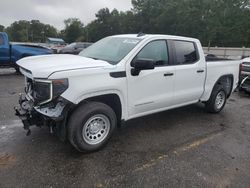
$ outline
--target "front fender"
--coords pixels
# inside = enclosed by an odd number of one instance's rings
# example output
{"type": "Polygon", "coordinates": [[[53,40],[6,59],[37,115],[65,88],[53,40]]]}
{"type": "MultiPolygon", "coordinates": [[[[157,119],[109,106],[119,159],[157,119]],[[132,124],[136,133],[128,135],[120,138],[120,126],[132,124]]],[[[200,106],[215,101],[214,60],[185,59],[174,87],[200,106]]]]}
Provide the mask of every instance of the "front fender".
{"type": "Polygon", "coordinates": [[[122,119],[126,120],[128,116],[127,112],[126,97],[120,90],[110,89],[110,90],[94,91],[96,92],[90,91],[92,92],[87,92],[84,94],[77,97],[76,100],[72,101],[72,100],[67,97],[69,96],[62,95],[62,97],[63,97],[77,105],[81,103],[83,101],[90,98],[95,97],[99,97],[103,95],[116,94],[119,98],[120,99],[122,112],[121,117],[122,119]]]}

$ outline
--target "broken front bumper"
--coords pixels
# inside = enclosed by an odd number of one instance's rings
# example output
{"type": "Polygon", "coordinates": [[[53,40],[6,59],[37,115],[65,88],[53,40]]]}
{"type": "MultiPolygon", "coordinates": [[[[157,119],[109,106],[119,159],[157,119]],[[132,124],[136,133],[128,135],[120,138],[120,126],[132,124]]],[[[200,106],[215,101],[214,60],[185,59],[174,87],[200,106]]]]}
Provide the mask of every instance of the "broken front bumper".
{"type": "Polygon", "coordinates": [[[64,99],[59,97],[57,100],[42,106],[36,106],[35,107],[34,102],[29,96],[29,95],[24,94],[20,94],[19,101],[19,105],[14,108],[15,109],[15,113],[22,121],[24,129],[28,131],[27,135],[31,134],[30,127],[35,125],[40,127],[44,125],[48,125],[51,129],[51,133],[52,132],[52,128],[55,127],[58,122],[63,122],[66,118],[71,105],[69,102],[64,99]]]}
{"type": "Polygon", "coordinates": [[[28,136],[30,133],[30,126],[35,125],[36,120],[37,121],[35,117],[38,117],[34,110],[33,111],[33,106],[34,104],[32,100],[27,98],[28,97],[24,94],[20,94],[19,99],[19,106],[14,107],[15,111],[15,115],[19,117],[22,121],[24,128],[24,129],[28,131],[27,134],[28,136]]]}

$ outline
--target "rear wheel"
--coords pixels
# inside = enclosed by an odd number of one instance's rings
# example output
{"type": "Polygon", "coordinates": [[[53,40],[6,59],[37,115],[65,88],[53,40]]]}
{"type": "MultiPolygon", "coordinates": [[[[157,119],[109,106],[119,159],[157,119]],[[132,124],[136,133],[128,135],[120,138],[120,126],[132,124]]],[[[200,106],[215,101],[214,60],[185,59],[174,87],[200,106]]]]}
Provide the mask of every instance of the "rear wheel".
{"type": "Polygon", "coordinates": [[[89,152],[98,150],[102,148],[107,142],[111,136],[117,124],[115,112],[110,107],[105,104],[97,102],[90,102],[84,104],[77,108],[75,112],[71,116],[69,120],[68,127],[68,137],[70,142],[78,151],[83,152],[89,152]]]}
{"type": "Polygon", "coordinates": [[[224,89],[223,85],[216,85],[213,90],[209,100],[206,103],[206,110],[211,113],[219,113],[224,107],[226,103],[227,98],[227,94],[225,89],[224,89]]]}

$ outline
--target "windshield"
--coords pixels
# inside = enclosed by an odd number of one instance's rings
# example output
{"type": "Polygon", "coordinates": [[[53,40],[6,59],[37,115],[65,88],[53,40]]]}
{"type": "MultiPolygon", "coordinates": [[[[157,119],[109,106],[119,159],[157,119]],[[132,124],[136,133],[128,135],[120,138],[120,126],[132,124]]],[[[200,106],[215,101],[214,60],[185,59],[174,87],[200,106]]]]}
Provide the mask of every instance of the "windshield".
{"type": "Polygon", "coordinates": [[[141,39],[130,38],[118,37],[107,37],[97,42],[91,46],[82,51],[79,55],[81,56],[90,58],[103,60],[109,62],[109,63],[114,65],[121,61],[141,40],[141,39]]]}

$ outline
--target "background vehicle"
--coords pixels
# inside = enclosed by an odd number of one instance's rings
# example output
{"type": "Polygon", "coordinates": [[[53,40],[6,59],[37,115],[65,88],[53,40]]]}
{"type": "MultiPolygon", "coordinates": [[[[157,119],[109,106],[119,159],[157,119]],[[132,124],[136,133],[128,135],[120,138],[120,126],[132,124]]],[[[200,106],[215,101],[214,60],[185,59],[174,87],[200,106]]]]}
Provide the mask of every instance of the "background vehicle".
{"type": "Polygon", "coordinates": [[[64,40],[60,38],[56,38],[48,37],[46,41],[45,46],[53,50],[54,53],[57,53],[63,48],[67,45],[65,41],[64,40]]]}
{"type": "Polygon", "coordinates": [[[0,32],[0,67],[14,67],[17,71],[18,67],[16,61],[24,57],[39,55],[52,54],[52,50],[39,46],[32,45],[16,44],[10,44],[9,41],[8,36],[6,33],[2,32],[0,32]]]}
{"type": "Polygon", "coordinates": [[[163,35],[121,35],[104,38],[83,51],[78,56],[68,55],[52,55],[48,57],[31,57],[19,61],[20,69],[26,78],[26,93],[20,96],[20,106],[16,108],[16,114],[21,117],[25,129],[29,130],[30,125],[42,126],[45,122],[52,129],[54,129],[62,140],[68,139],[73,146],[81,152],[98,150],[105,145],[115,129],[121,122],[158,112],[200,102],[205,103],[206,109],[212,113],[218,113],[223,109],[227,99],[238,84],[239,70],[240,61],[206,61],[200,42],[196,39],[183,37],[163,35]]]}
{"type": "Polygon", "coordinates": [[[73,54],[77,55],[78,54],[84,49],[90,46],[91,44],[92,46],[92,43],[80,42],[74,42],[76,43],[72,43],[68,45],[60,50],[59,51],[60,54],[73,54]]]}
{"type": "Polygon", "coordinates": [[[249,57],[242,60],[240,75],[240,90],[242,90],[250,94],[250,58],[249,57]]]}

